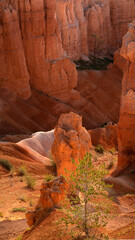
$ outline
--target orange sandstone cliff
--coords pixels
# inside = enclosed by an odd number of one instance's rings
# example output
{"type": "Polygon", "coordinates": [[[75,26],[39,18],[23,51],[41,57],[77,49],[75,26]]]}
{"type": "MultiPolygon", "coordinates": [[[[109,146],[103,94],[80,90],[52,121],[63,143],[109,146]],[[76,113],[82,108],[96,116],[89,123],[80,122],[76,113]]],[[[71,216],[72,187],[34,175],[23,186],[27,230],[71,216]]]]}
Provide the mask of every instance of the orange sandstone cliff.
{"type": "Polygon", "coordinates": [[[120,51],[120,53],[126,60],[122,85],[121,107],[120,110],[120,117],[118,125],[118,143],[119,149],[118,164],[117,168],[118,172],[120,172],[126,169],[133,171],[135,167],[135,19],[129,26],[129,30],[127,34],[123,37],[123,42],[122,47],[120,51]]]}
{"type": "Polygon", "coordinates": [[[60,0],[33,0],[29,1],[9,0],[2,0],[0,3],[0,87],[4,87],[8,88],[23,98],[28,98],[31,93],[31,88],[34,88],[42,92],[59,99],[61,98],[61,94],[68,95],[77,84],[77,73],[74,64],[68,59],[78,59],[83,56],[87,56],[94,47],[94,40],[91,34],[98,34],[103,40],[102,50],[111,53],[120,46],[122,36],[126,33],[128,24],[130,22],[135,18],[135,4],[134,0],[111,0],[107,1],[103,0],[72,0],[68,1],[60,0]]]}

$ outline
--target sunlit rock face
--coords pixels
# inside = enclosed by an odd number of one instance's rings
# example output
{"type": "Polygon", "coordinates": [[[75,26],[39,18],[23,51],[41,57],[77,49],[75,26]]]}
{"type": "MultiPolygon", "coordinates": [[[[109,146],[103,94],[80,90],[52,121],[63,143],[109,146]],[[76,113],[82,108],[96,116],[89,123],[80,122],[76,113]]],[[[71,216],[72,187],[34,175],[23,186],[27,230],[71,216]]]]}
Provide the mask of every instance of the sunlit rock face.
{"type": "Polygon", "coordinates": [[[31,93],[31,87],[56,98],[60,98],[61,94],[70,95],[70,93],[77,83],[77,73],[74,64],[68,59],[78,59],[81,57],[87,56],[94,49],[95,41],[91,34],[95,34],[101,37],[103,41],[101,48],[103,52],[112,52],[120,45],[122,36],[126,33],[128,23],[134,19],[135,15],[135,4],[134,0],[126,1],[128,0],[99,0],[33,0],[1,0],[0,3],[0,86],[8,88],[24,98],[28,98],[31,93]]]}
{"type": "Polygon", "coordinates": [[[82,117],[72,112],[67,114],[62,114],[60,118],[59,119],[58,124],[55,129],[55,138],[52,147],[52,153],[54,161],[56,162],[57,170],[58,175],[64,175],[66,174],[65,169],[69,172],[70,171],[72,171],[76,169],[76,165],[72,163],[72,159],[74,159],[75,163],[79,163],[79,159],[82,159],[87,152],[89,152],[92,145],[90,136],[86,129],[82,126],[82,117]]]}
{"type": "Polygon", "coordinates": [[[29,75],[26,60],[23,44],[19,22],[18,13],[16,9],[15,8],[15,4],[10,4],[5,1],[1,1],[0,4],[0,87],[6,87],[16,93],[20,96],[24,98],[29,97],[31,93],[30,94],[29,75]]]}
{"type": "Polygon", "coordinates": [[[40,91],[59,98],[59,93],[64,92],[66,93],[71,91],[74,86],[75,88],[77,81],[77,74],[75,66],[68,58],[62,46],[60,32],[56,18],[56,1],[45,1],[41,0],[23,1],[8,1],[2,0],[0,3],[0,56],[1,54],[0,65],[2,69],[0,79],[0,86],[9,88],[22,97],[26,98],[30,96],[30,86],[40,91]]]}
{"type": "Polygon", "coordinates": [[[31,211],[27,212],[26,216],[28,225],[30,226],[40,223],[40,221],[47,217],[53,209],[54,210],[59,205],[61,201],[63,201],[65,196],[67,185],[66,181],[65,181],[64,177],[60,176],[48,182],[46,182],[42,183],[40,191],[40,197],[34,211],[31,211]]]}
{"type": "Polygon", "coordinates": [[[135,167],[135,20],[129,25],[129,29],[128,33],[124,36],[123,41],[122,47],[120,53],[126,60],[126,63],[124,71],[124,75],[122,83],[122,91],[121,102],[120,117],[118,127],[118,136],[119,152],[118,165],[117,170],[120,171],[129,168],[132,172],[135,167]]]}

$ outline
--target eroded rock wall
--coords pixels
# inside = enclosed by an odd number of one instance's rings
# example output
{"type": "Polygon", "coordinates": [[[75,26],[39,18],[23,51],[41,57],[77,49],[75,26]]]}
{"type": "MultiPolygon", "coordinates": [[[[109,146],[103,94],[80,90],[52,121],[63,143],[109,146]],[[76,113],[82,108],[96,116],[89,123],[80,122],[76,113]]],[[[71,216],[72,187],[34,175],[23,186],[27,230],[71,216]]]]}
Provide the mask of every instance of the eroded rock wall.
{"type": "Polygon", "coordinates": [[[30,96],[30,86],[40,91],[59,98],[59,93],[64,92],[66,93],[71,91],[73,87],[75,87],[77,83],[77,74],[75,66],[67,57],[62,45],[60,33],[56,19],[56,1],[40,0],[24,1],[10,1],[2,0],[0,4],[0,33],[1,38],[0,45],[0,52],[1,56],[0,63],[1,68],[0,85],[2,87],[6,87],[12,90],[20,96],[26,98],[30,96]]]}
{"type": "Polygon", "coordinates": [[[103,52],[108,52],[112,53],[115,49],[119,47],[121,43],[122,36],[126,33],[128,24],[130,22],[135,18],[135,1],[133,0],[78,0],[26,0],[1,0],[0,3],[0,86],[8,88],[24,98],[28,98],[31,93],[30,88],[32,87],[49,95],[59,98],[61,94],[68,95],[72,89],[77,85],[77,73],[74,64],[68,59],[79,59],[80,57],[87,56],[95,47],[95,39],[90,35],[95,34],[101,37],[103,41],[101,48],[103,52]]]}
{"type": "Polygon", "coordinates": [[[122,171],[125,169],[129,168],[129,170],[133,171],[135,167],[135,19],[129,26],[129,30],[127,34],[124,36],[123,41],[122,47],[120,51],[121,56],[125,58],[126,62],[124,72],[124,76],[122,82],[122,93],[121,100],[120,117],[118,127],[118,142],[119,150],[118,165],[117,169],[118,171],[122,171]]]}

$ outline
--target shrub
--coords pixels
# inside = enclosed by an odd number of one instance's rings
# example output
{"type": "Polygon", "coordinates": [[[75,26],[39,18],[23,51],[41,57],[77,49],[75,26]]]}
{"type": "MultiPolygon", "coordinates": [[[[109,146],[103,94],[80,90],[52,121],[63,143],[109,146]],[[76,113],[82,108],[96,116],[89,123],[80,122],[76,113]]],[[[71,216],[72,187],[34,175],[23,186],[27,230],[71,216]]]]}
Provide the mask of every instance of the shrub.
{"type": "MultiPolygon", "coordinates": [[[[103,59],[91,56],[89,57],[89,61],[85,61],[81,59],[76,61],[74,61],[76,65],[77,70],[89,70],[93,69],[98,70],[106,70],[108,65],[113,62],[112,60],[107,58],[103,58],[103,59]]],[[[105,124],[106,126],[106,123],[105,124]]]]}
{"type": "Polygon", "coordinates": [[[22,238],[22,236],[19,236],[15,239],[17,240],[21,240],[22,238]]]}
{"type": "Polygon", "coordinates": [[[4,213],[0,212],[0,218],[3,218],[3,214],[4,213]]]}
{"type": "Polygon", "coordinates": [[[13,207],[12,212],[26,212],[26,209],[21,207],[19,208],[14,208],[13,207]]]}
{"type": "Polygon", "coordinates": [[[95,147],[95,151],[102,154],[104,153],[104,149],[102,145],[98,145],[95,147]]]}
{"type": "Polygon", "coordinates": [[[13,166],[9,161],[4,159],[0,159],[0,165],[7,169],[9,172],[13,167],[13,166]]]}
{"type": "MultiPolygon", "coordinates": [[[[56,224],[65,223],[66,228],[70,227],[68,234],[70,234],[72,239],[81,239],[78,237],[85,234],[85,239],[92,239],[90,240],[97,239],[108,239],[108,237],[101,234],[98,230],[98,228],[103,227],[107,224],[107,219],[111,217],[108,213],[112,210],[112,203],[109,199],[107,190],[112,186],[106,184],[103,180],[104,176],[108,173],[105,169],[105,164],[98,167],[100,168],[95,168],[91,160],[91,154],[87,153],[82,160],[79,160],[79,164],[76,164],[76,170],[72,172],[65,171],[70,175],[67,177],[67,180],[70,185],[70,196],[68,190],[67,196],[60,209],[63,213],[63,217],[56,224]],[[79,195],[79,201],[77,200],[79,195]]],[[[74,162],[72,160],[72,165],[74,162]]]]}
{"type": "Polygon", "coordinates": [[[18,169],[18,175],[21,176],[26,176],[27,175],[27,171],[25,166],[21,165],[18,169]]]}
{"type": "Polygon", "coordinates": [[[33,205],[33,201],[34,200],[30,199],[29,204],[32,208],[33,205]]]}
{"type": "Polygon", "coordinates": [[[106,164],[106,169],[110,170],[113,166],[114,165],[113,160],[110,160],[108,164],[106,164]]]}
{"type": "Polygon", "coordinates": [[[36,178],[35,180],[33,176],[29,174],[30,175],[26,175],[25,178],[26,184],[28,188],[33,188],[34,187],[36,183],[36,178]]]}
{"type": "Polygon", "coordinates": [[[56,164],[53,157],[52,153],[50,153],[49,158],[52,162],[52,167],[53,165],[56,169],[56,164]]]}
{"type": "Polygon", "coordinates": [[[44,181],[48,182],[54,179],[54,176],[52,174],[48,174],[44,177],[44,181]]]}
{"type": "Polygon", "coordinates": [[[115,152],[116,151],[115,148],[111,148],[113,149],[110,149],[110,153],[113,155],[115,152]]]}
{"type": "Polygon", "coordinates": [[[12,178],[15,174],[15,170],[14,166],[13,166],[10,171],[10,175],[12,178]]]}

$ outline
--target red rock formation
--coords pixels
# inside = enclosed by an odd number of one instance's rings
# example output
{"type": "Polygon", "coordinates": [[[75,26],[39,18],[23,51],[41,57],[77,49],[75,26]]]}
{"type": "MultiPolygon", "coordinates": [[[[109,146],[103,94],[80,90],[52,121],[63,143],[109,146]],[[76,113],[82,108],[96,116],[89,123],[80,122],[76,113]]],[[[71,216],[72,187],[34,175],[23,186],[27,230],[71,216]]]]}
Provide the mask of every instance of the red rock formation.
{"type": "Polygon", "coordinates": [[[71,90],[77,85],[77,73],[74,65],[68,58],[74,58],[78,59],[82,56],[87,55],[93,50],[94,45],[94,41],[90,34],[97,34],[103,38],[103,43],[102,50],[112,51],[117,48],[121,41],[122,36],[126,33],[128,24],[135,16],[135,4],[134,0],[126,1],[128,0],[111,0],[107,1],[103,0],[71,0],[64,1],[52,0],[34,0],[28,1],[20,0],[1,0],[0,3],[0,86],[8,88],[16,93],[20,96],[26,98],[30,97],[30,86],[42,92],[46,93],[59,99],[64,98],[63,96],[70,98],[74,95],[71,90]]]}
{"type": "Polygon", "coordinates": [[[127,34],[124,36],[123,41],[122,47],[120,53],[126,60],[126,65],[124,71],[124,75],[122,83],[122,93],[121,100],[120,117],[118,125],[118,139],[119,153],[117,171],[121,172],[128,167],[132,172],[135,167],[135,114],[135,19],[129,26],[129,30],[127,34]]]}
{"type": "MultiPolygon", "coordinates": [[[[41,131],[48,131],[51,129],[55,128],[59,118],[62,113],[75,112],[82,116],[83,121],[83,125],[87,129],[96,128],[102,126],[105,122],[110,121],[117,122],[119,118],[120,97],[121,93],[121,87],[122,75],[120,71],[116,68],[112,68],[105,71],[79,71],[78,76],[78,84],[76,89],[80,94],[76,99],[77,94],[74,94],[75,98],[70,97],[70,100],[68,99],[69,95],[67,95],[67,102],[65,105],[65,95],[63,91],[63,95],[64,101],[59,101],[49,96],[32,89],[32,95],[28,100],[24,100],[14,94],[8,90],[0,88],[0,137],[2,140],[3,135],[10,134],[26,134],[30,135],[34,132],[41,131]]],[[[5,139],[5,141],[9,141],[9,139],[5,139]]]]}
{"type": "Polygon", "coordinates": [[[56,208],[64,198],[65,197],[66,183],[65,179],[61,176],[60,176],[55,179],[50,181],[51,182],[45,182],[41,185],[41,189],[40,190],[41,194],[38,202],[35,208],[35,211],[33,212],[28,212],[26,215],[28,225],[31,226],[35,224],[36,223],[38,223],[46,217],[49,213],[50,215],[50,211],[54,210],[55,206],[56,208]]]}
{"type": "Polygon", "coordinates": [[[75,170],[75,164],[72,164],[71,158],[75,160],[75,163],[79,163],[79,159],[82,159],[86,153],[90,151],[91,143],[91,139],[89,134],[83,126],[82,128],[82,117],[72,112],[68,114],[62,114],[55,129],[55,137],[52,148],[52,153],[55,163],[56,161],[57,171],[58,175],[65,175],[65,169],[69,171],[71,170],[71,171],[75,170]]]}
{"type": "Polygon", "coordinates": [[[21,30],[19,24],[18,14],[12,4],[5,3],[7,2],[5,1],[1,1],[0,4],[0,87],[4,87],[8,88],[14,92],[18,95],[24,98],[26,98],[30,96],[29,74],[28,72],[25,55],[22,41],[21,30]]]}
{"type": "Polygon", "coordinates": [[[3,69],[0,76],[1,82],[1,87],[6,87],[12,90],[20,96],[26,98],[30,96],[30,86],[47,94],[59,97],[60,92],[69,93],[77,83],[77,73],[74,64],[67,59],[63,49],[60,37],[60,33],[58,30],[58,25],[55,18],[56,6],[55,1],[51,1],[35,0],[30,2],[28,1],[10,1],[2,0],[0,4],[1,11],[0,12],[0,48],[1,54],[0,65],[3,69]]]}
{"type": "Polygon", "coordinates": [[[99,128],[93,129],[88,131],[91,137],[91,139],[92,145],[97,146],[97,145],[101,145],[105,148],[108,149],[112,149],[112,148],[116,149],[118,148],[117,135],[117,125],[108,125],[103,128],[99,128]]]}

